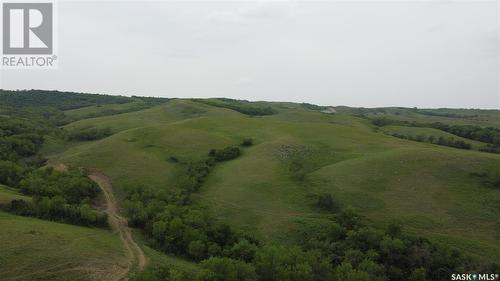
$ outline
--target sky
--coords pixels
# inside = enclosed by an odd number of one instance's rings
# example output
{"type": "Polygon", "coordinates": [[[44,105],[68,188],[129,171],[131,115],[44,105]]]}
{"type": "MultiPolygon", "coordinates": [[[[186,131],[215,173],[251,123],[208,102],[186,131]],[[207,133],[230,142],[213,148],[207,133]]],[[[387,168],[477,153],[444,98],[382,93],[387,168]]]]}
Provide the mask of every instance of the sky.
{"type": "Polygon", "coordinates": [[[175,97],[224,97],[252,100],[307,102],[324,105],[341,105],[371,107],[394,106],[429,108],[487,108],[500,109],[500,5],[498,1],[397,1],[115,1],[59,1],[57,7],[57,38],[58,68],[54,70],[0,70],[0,89],[39,89],[127,95],[175,97]]]}

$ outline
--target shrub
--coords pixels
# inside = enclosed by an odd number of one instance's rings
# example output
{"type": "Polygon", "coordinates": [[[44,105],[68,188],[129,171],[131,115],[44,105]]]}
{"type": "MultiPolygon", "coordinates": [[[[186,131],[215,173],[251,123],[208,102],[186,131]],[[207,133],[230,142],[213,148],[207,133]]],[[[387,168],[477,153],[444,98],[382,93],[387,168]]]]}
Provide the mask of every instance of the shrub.
{"type": "Polygon", "coordinates": [[[377,117],[372,119],[372,124],[376,126],[380,127],[393,124],[394,122],[394,121],[388,118],[384,117],[377,117]]]}
{"type": "Polygon", "coordinates": [[[327,193],[324,193],[318,196],[317,205],[317,207],[325,211],[333,211],[337,210],[337,206],[331,194],[327,193]]]}
{"type": "Polygon", "coordinates": [[[13,187],[17,187],[24,174],[24,171],[20,166],[13,162],[7,161],[1,161],[0,159],[0,184],[4,184],[13,187]]]}
{"type": "Polygon", "coordinates": [[[249,242],[245,239],[242,239],[242,240],[235,244],[230,248],[225,251],[225,255],[231,258],[245,261],[246,262],[251,262],[255,257],[256,253],[258,249],[256,245],[249,242]]]}
{"type": "Polygon", "coordinates": [[[248,147],[253,145],[253,139],[251,138],[246,138],[242,141],[241,145],[245,147],[248,147]]]}

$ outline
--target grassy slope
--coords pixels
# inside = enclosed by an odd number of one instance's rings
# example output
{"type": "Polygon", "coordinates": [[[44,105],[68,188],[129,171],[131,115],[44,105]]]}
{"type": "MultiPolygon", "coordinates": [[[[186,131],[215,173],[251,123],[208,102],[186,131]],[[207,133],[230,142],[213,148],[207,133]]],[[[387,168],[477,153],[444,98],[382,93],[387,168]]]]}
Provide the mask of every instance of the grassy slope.
{"type": "Polygon", "coordinates": [[[3,204],[5,204],[11,202],[12,200],[21,199],[27,200],[31,198],[26,196],[25,196],[19,193],[14,189],[0,184],[0,205],[3,204]]]}
{"type": "Polygon", "coordinates": [[[0,253],[0,269],[2,280],[106,280],[110,273],[118,266],[125,266],[124,254],[118,237],[106,230],[74,226],[25,217],[16,216],[0,211],[0,253]]]}
{"type": "Polygon", "coordinates": [[[374,132],[365,120],[342,114],[330,115],[297,109],[280,110],[278,115],[251,118],[227,109],[217,108],[181,100],[176,100],[151,109],[125,114],[84,120],[70,124],[70,129],[84,126],[111,127],[117,134],[103,140],[73,145],[63,152],[54,154],[49,161],[98,168],[110,175],[118,191],[128,184],[142,184],[160,188],[175,188],[177,164],[167,161],[170,156],[186,159],[203,157],[209,149],[239,143],[243,137],[254,137],[256,145],[244,150],[243,157],[218,165],[198,196],[200,204],[208,204],[218,217],[235,225],[254,231],[264,239],[285,239],[288,230],[300,219],[325,218],[326,214],[318,213],[312,206],[313,200],[307,195],[319,192],[331,192],[341,205],[353,205],[381,226],[394,219],[403,220],[411,232],[416,232],[468,250],[483,257],[500,261],[500,233],[498,215],[500,203],[500,191],[481,186],[469,173],[485,170],[500,171],[500,156],[402,140],[374,132]],[[307,174],[305,181],[292,180],[288,171],[289,163],[280,159],[280,150],[285,145],[306,145],[308,153],[304,161],[307,174]]]}
{"type": "MultiPolygon", "coordinates": [[[[122,248],[119,238],[108,230],[75,226],[26,217],[17,216],[0,211],[0,266],[0,280],[106,280],[116,267],[125,266],[125,254],[122,248]]],[[[6,187],[0,187],[0,203],[4,203],[14,199],[20,199],[25,197],[6,187]]]]}

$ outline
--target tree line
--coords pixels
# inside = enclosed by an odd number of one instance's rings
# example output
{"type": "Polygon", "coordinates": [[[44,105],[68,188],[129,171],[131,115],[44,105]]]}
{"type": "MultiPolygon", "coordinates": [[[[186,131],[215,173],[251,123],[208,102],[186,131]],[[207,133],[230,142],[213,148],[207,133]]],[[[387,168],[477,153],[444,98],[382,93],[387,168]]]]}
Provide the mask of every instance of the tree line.
{"type": "Polygon", "coordinates": [[[66,137],[69,141],[89,141],[101,139],[112,135],[112,132],[110,128],[77,128],[79,129],[74,129],[67,132],[66,137]]]}
{"type": "Polygon", "coordinates": [[[442,136],[437,137],[430,135],[431,136],[419,135],[414,136],[410,135],[406,135],[398,133],[386,133],[388,134],[395,137],[419,142],[425,142],[433,144],[452,147],[462,149],[471,149],[471,144],[467,143],[462,140],[457,140],[451,137],[447,138],[442,136]]]}
{"type": "Polygon", "coordinates": [[[171,250],[176,248],[172,243],[182,245],[181,255],[200,262],[200,270],[196,273],[180,271],[161,265],[149,269],[135,279],[140,281],[163,280],[227,281],[239,280],[244,281],[321,281],[331,280],[354,281],[378,281],[401,280],[419,281],[432,280],[448,280],[451,273],[475,271],[484,272],[496,272],[500,269],[498,264],[482,264],[465,255],[459,251],[423,238],[405,234],[400,224],[392,223],[383,230],[376,229],[368,225],[363,217],[349,208],[342,211],[330,220],[317,221],[313,220],[303,222],[302,226],[290,235],[293,239],[293,245],[287,245],[272,243],[265,244],[242,234],[237,234],[226,225],[226,231],[211,231],[207,236],[203,230],[203,220],[192,220],[204,215],[200,213],[184,216],[178,220],[172,219],[168,225],[158,221],[152,233],[168,244],[167,248],[159,248],[169,253],[176,253],[171,250]],[[182,240],[180,237],[195,237],[191,242],[182,240]]]}
{"type": "Polygon", "coordinates": [[[418,122],[414,121],[404,121],[391,119],[384,117],[371,118],[372,124],[380,127],[390,125],[395,125],[413,127],[423,127],[432,128],[447,132],[461,137],[486,143],[491,145],[495,147],[500,147],[500,129],[492,127],[484,127],[473,125],[450,125],[439,122],[427,123],[418,122]]]}
{"type": "Polygon", "coordinates": [[[4,106],[9,106],[17,108],[28,107],[52,107],[61,110],[69,110],[93,105],[112,104],[119,104],[131,102],[135,99],[123,96],[116,96],[97,94],[90,94],[71,92],[52,91],[42,90],[17,90],[13,91],[0,89],[0,103],[4,106]]]}

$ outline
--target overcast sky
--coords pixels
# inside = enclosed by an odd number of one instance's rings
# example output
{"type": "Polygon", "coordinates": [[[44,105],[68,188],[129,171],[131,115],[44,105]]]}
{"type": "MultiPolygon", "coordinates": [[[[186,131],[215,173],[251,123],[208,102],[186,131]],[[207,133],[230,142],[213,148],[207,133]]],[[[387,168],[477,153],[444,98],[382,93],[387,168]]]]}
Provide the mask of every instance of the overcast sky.
{"type": "Polygon", "coordinates": [[[0,70],[0,89],[53,89],[95,93],[176,97],[229,97],[238,99],[307,102],[325,105],[342,105],[372,107],[387,106],[483,108],[500,108],[500,7],[497,1],[275,1],[215,2],[207,1],[97,2],[60,0],[58,9],[59,29],[58,43],[59,69],[38,71],[0,70]]]}

